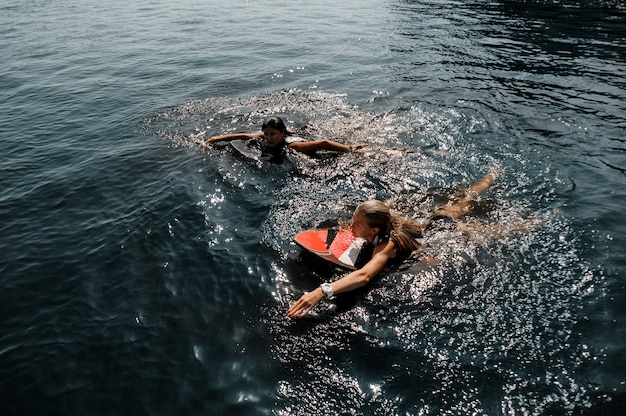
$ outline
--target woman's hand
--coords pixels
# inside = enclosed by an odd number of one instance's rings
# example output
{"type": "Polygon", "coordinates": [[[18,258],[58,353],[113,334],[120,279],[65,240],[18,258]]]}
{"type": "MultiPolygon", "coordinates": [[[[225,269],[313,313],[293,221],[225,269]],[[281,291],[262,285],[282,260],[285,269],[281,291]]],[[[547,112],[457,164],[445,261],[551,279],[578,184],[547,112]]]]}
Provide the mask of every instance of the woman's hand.
{"type": "Polygon", "coordinates": [[[203,148],[205,148],[212,144],[213,143],[219,140],[219,137],[217,136],[212,136],[214,137],[210,137],[210,138],[203,141],[200,146],[203,148]]]}
{"type": "Polygon", "coordinates": [[[359,143],[355,144],[349,145],[349,150],[352,151],[364,148],[368,146],[368,144],[362,143],[359,143]]]}
{"type": "Polygon", "coordinates": [[[288,317],[293,318],[299,318],[303,317],[311,311],[313,307],[323,299],[325,295],[324,295],[319,287],[313,291],[305,294],[301,296],[299,300],[294,303],[287,312],[288,317]]]}

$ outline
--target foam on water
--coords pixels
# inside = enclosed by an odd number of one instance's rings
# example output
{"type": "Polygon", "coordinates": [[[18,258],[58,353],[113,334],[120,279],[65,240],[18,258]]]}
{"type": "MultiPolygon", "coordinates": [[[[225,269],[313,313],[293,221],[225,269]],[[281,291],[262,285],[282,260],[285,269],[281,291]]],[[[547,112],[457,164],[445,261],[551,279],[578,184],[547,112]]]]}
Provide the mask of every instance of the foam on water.
{"type": "MultiPolygon", "coordinates": [[[[281,380],[275,390],[280,404],[279,414],[321,413],[349,409],[368,409],[373,413],[506,413],[533,414],[588,405],[589,385],[578,377],[578,370],[601,357],[602,352],[580,343],[576,329],[584,302],[602,292],[602,274],[586,265],[577,252],[578,238],[567,220],[551,205],[555,195],[570,186],[566,179],[512,149],[488,150],[462,138],[495,128],[477,109],[436,111],[425,105],[399,108],[378,115],[348,103],[342,95],[294,90],[260,96],[201,100],[168,110],[146,122],[145,127],[179,146],[197,146],[201,139],[224,132],[257,131],[263,118],[278,114],[288,122],[292,131],[313,138],[337,138],[370,145],[360,151],[338,155],[324,154],[312,157],[292,153],[287,167],[240,159],[222,148],[207,149],[207,158],[222,177],[214,182],[217,188],[200,201],[209,223],[225,201],[220,189],[226,184],[261,197],[268,214],[261,225],[262,242],[274,251],[283,264],[272,262],[267,285],[275,301],[264,309],[262,324],[272,335],[271,352],[281,364],[281,380]],[[426,241],[425,253],[439,259],[437,266],[411,261],[382,274],[371,287],[338,300],[335,304],[322,303],[313,315],[297,323],[284,318],[289,303],[324,279],[339,277],[341,273],[309,267],[292,241],[296,233],[331,218],[349,219],[355,206],[367,198],[390,200],[398,210],[418,220],[427,218],[437,196],[475,180],[492,168],[501,168],[497,182],[485,195],[496,201],[491,211],[473,222],[501,225],[504,232],[496,238],[488,233],[436,235],[426,241]],[[518,225],[531,217],[525,232],[514,232],[518,225]],[[406,382],[415,386],[414,398],[407,396],[406,382]]],[[[247,207],[261,206],[253,198],[247,207]]]]}

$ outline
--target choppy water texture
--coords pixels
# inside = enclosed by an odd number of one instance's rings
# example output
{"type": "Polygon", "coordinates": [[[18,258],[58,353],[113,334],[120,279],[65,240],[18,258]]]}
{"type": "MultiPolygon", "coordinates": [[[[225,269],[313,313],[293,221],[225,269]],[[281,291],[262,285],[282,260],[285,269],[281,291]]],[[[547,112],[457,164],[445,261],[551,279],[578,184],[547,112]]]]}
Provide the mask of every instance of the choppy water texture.
{"type": "Polygon", "coordinates": [[[622,2],[420,1],[274,2],[270,1],[163,2],[4,2],[0,7],[0,126],[2,153],[0,183],[1,234],[0,413],[4,415],[51,414],[189,415],[206,414],[353,414],[618,415],[626,410],[624,211],[626,80],[626,13],[622,2]],[[441,232],[429,236],[423,253],[386,272],[367,288],[322,304],[306,320],[288,320],[285,310],[301,293],[342,274],[304,255],[293,242],[294,234],[330,219],[348,219],[356,205],[369,197],[387,200],[411,218],[426,219],[437,198],[477,179],[497,168],[497,183],[484,195],[494,203],[474,224],[497,224],[507,232],[498,236],[441,232]],[[226,144],[200,150],[199,141],[218,133],[258,130],[264,118],[280,114],[300,136],[369,144],[364,150],[346,154],[291,155],[280,165],[248,158],[226,144]],[[532,222],[525,232],[510,232],[524,220],[532,222]],[[437,257],[437,265],[420,263],[421,256],[437,257]]]}

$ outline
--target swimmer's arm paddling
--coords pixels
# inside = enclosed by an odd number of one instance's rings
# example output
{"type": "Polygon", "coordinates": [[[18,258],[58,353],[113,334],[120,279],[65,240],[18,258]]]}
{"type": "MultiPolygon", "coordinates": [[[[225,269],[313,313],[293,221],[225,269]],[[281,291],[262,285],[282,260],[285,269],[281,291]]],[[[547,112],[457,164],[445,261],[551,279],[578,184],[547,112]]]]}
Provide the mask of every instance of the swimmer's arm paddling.
{"type": "Polygon", "coordinates": [[[260,137],[263,137],[264,133],[262,131],[257,133],[236,133],[213,136],[206,140],[202,142],[201,146],[205,147],[213,143],[225,141],[240,140],[247,140],[260,137]]]}
{"type": "Polygon", "coordinates": [[[329,140],[315,140],[317,141],[301,142],[295,142],[288,145],[288,147],[292,149],[303,153],[307,153],[314,152],[318,150],[326,150],[343,152],[347,152],[353,150],[358,149],[367,145],[362,144],[356,145],[349,145],[343,144],[329,140]]]}
{"type": "MultiPolygon", "coordinates": [[[[394,258],[396,254],[394,242],[390,241],[386,245],[384,249],[374,255],[368,263],[360,269],[352,272],[340,279],[331,283],[332,290],[334,294],[346,292],[356,289],[365,285],[371,281],[386,265],[389,259],[394,258]]],[[[314,306],[322,300],[325,296],[319,287],[314,290],[301,296],[301,298],[292,305],[286,314],[291,318],[301,318],[311,311],[314,306]]]]}

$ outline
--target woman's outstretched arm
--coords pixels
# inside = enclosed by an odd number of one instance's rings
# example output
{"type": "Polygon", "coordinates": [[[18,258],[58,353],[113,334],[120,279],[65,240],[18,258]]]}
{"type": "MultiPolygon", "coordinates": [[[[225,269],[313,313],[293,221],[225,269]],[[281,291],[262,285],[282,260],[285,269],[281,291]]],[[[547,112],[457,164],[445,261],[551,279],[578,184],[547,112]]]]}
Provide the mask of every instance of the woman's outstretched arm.
{"type": "Polygon", "coordinates": [[[263,136],[264,134],[262,131],[257,133],[236,133],[213,136],[206,140],[202,142],[201,146],[205,147],[213,143],[224,141],[241,140],[246,140],[263,136]]]}
{"type": "MultiPolygon", "coordinates": [[[[365,285],[371,281],[381,270],[383,270],[389,259],[395,258],[395,246],[393,242],[389,241],[383,250],[374,255],[370,261],[360,269],[354,271],[338,280],[331,283],[332,290],[334,294],[346,292],[356,289],[365,285]]],[[[325,296],[319,287],[314,290],[303,295],[290,308],[287,313],[290,318],[301,318],[311,311],[314,306],[322,300],[325,296]]]]}
{"type": "Polygon", "coordinates": [[[301,152],[306,153],[313,152],[319,150],[326,150],[344,152],[361,148],[366,146],[365,144],[353,145],[349,145],[343,144],[329,140],[315,140],[317,141],[299,142],[295,142],[288,145],[291,149],[301,152]]]}

